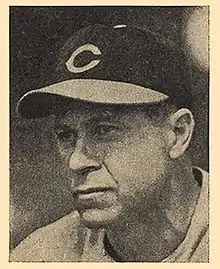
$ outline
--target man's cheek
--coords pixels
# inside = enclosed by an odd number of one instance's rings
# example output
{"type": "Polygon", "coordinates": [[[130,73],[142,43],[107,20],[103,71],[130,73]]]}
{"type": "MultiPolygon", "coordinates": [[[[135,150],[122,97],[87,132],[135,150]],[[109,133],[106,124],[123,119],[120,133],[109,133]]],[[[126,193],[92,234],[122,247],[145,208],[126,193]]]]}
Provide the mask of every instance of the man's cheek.
{"type": "Polygon", "coordinates": [[[138,176],[145,175],[149,170],[154,168],[151,166],[156,164],[158,158],[155,156],[153,152],[149,151],[149,148],[144,145],[140,143],[139,145],[135,144],[136,145],[129,144],[119,147],[114,148],[105,158],[105,163],[109,169],[115,176],[119,181],[121,177],[127,176],[125,177],[129,178],[137,178],[138,176]]]}
{"type": "Polygon", "coordinates": [[[143,158],[140,158],[129,149],[125,148],[118,148],[111,152],[105,160],[105,164],[107,168],[112,175],[116,182],[118,182],[119,188],[125,192],[124,195],[128,194],[130,189],[130,191],[134,189],[134,184],[137,179],[138,178],[142,178],[145,173],[145,170],[143,158]]]}
{"type": "Polygon", "coordinates": [[[158,149],[152,150],[151,151],[152,147],[148,147],[140,143],[139,145],[127,147],[115,148],[105,161],[106,166],[113,176],[118,183],[121,191],[123,191],[126,196],[132,195],[132,192],[136,196],[140,192],[154,186],[156,181],[160,178],[164,171],[165,167],[165,162],[161,153],[158,149]]]}
{"type": "Polygon", "coordinates": [[[65,147],[58,145],[58,150],[61,160],[66,163],[69,163],[69,161],[73,152],[73,151],[72,147],[65,147]]]}

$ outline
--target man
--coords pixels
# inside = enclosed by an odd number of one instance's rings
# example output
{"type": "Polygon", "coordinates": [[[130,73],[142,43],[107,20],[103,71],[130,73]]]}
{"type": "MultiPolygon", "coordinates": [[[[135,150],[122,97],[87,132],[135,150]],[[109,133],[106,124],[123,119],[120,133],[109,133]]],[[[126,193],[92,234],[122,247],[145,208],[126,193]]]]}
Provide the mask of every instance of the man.
{"type": "Polygon", "coordinates": [[[22,97],[18,105],[18,112],[24,117],[44,117],[50,115],[55,115],[54,133],[60,154],[68,169],[72,183],[71,187],[76,210],[70,214],[55,222],[36,231],[23,241],[11,254],[11,261],[61,262],[70,261],[93,261],[108,262],[112,261],[165,262],[208,262],[208,177],[206,172],[192,165],[190,155],[187,151],[194,128],[190,90],[190,82],[186,59],[176,45],[151,32],[125,25],[119,25],[112,27],[101,25],[93,25],[79,31],[68,40],[61,51],[53,81],[45,88],[29,92],[22,97]]]}

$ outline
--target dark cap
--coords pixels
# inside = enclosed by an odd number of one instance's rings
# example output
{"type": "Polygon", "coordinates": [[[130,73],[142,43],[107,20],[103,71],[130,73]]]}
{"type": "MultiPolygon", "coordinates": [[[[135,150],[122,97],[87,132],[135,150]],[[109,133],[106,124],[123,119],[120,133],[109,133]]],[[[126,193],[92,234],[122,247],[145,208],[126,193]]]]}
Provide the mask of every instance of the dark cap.
{"type": "Polygon", "coordinates": [[[173,102],[179,106],[190,107],[190,84],[186,58],[177,45],[172,42],[165,39],[150,31],[137,28],[125,25],[120,25],[112,27],[96,24],[80,30],[71,37],[65,44],[61,51],[55,72],[49,86],[26,93],[20,100],[18,104],[18,112],[25,117],[39,117],[46,116],[51,113],[51,109],[56,103],[65,98],[73,100],[82,100],[90,102],[112,104],[128,104],[157,103],[170,98],[173,102]]]}

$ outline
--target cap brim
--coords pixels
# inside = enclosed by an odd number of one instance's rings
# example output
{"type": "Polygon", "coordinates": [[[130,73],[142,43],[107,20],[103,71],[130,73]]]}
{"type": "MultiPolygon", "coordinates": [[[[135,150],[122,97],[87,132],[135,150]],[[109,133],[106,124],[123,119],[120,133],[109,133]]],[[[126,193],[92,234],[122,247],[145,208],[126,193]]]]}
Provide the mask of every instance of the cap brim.
{"type": "Polygon", "coordinates": [[[73,79],[71,80],[63,81],[40,89],[31,91],[27,93],[19,100],[17,108],[18,113],[27,118],[44,117],[49,115],[53,112],[52,108],[65,99],[80,100],[96,103],[115,104],[134,104],[158,102],[168,99],[168,96],[155,90],[128,83],[114,81],[90,79],[73,79]]]}

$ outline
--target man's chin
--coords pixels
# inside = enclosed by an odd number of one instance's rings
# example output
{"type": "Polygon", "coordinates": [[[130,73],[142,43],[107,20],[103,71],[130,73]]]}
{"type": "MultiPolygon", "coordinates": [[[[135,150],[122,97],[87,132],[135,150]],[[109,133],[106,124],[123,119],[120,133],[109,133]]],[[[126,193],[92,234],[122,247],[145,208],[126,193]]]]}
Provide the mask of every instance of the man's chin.
{"type": "Polygon", "coordinates": [[[94,208],[90,209],[82,210],[84,211],[79,211],[80,216],[82,221],[86,227],[91,228],[97,228],[95,229],[102,228],[106,228],[114,224],[118,220],[120,213],[120,208],[116,207],[108,207],[110,208],[100,209],[94,208]]]}

